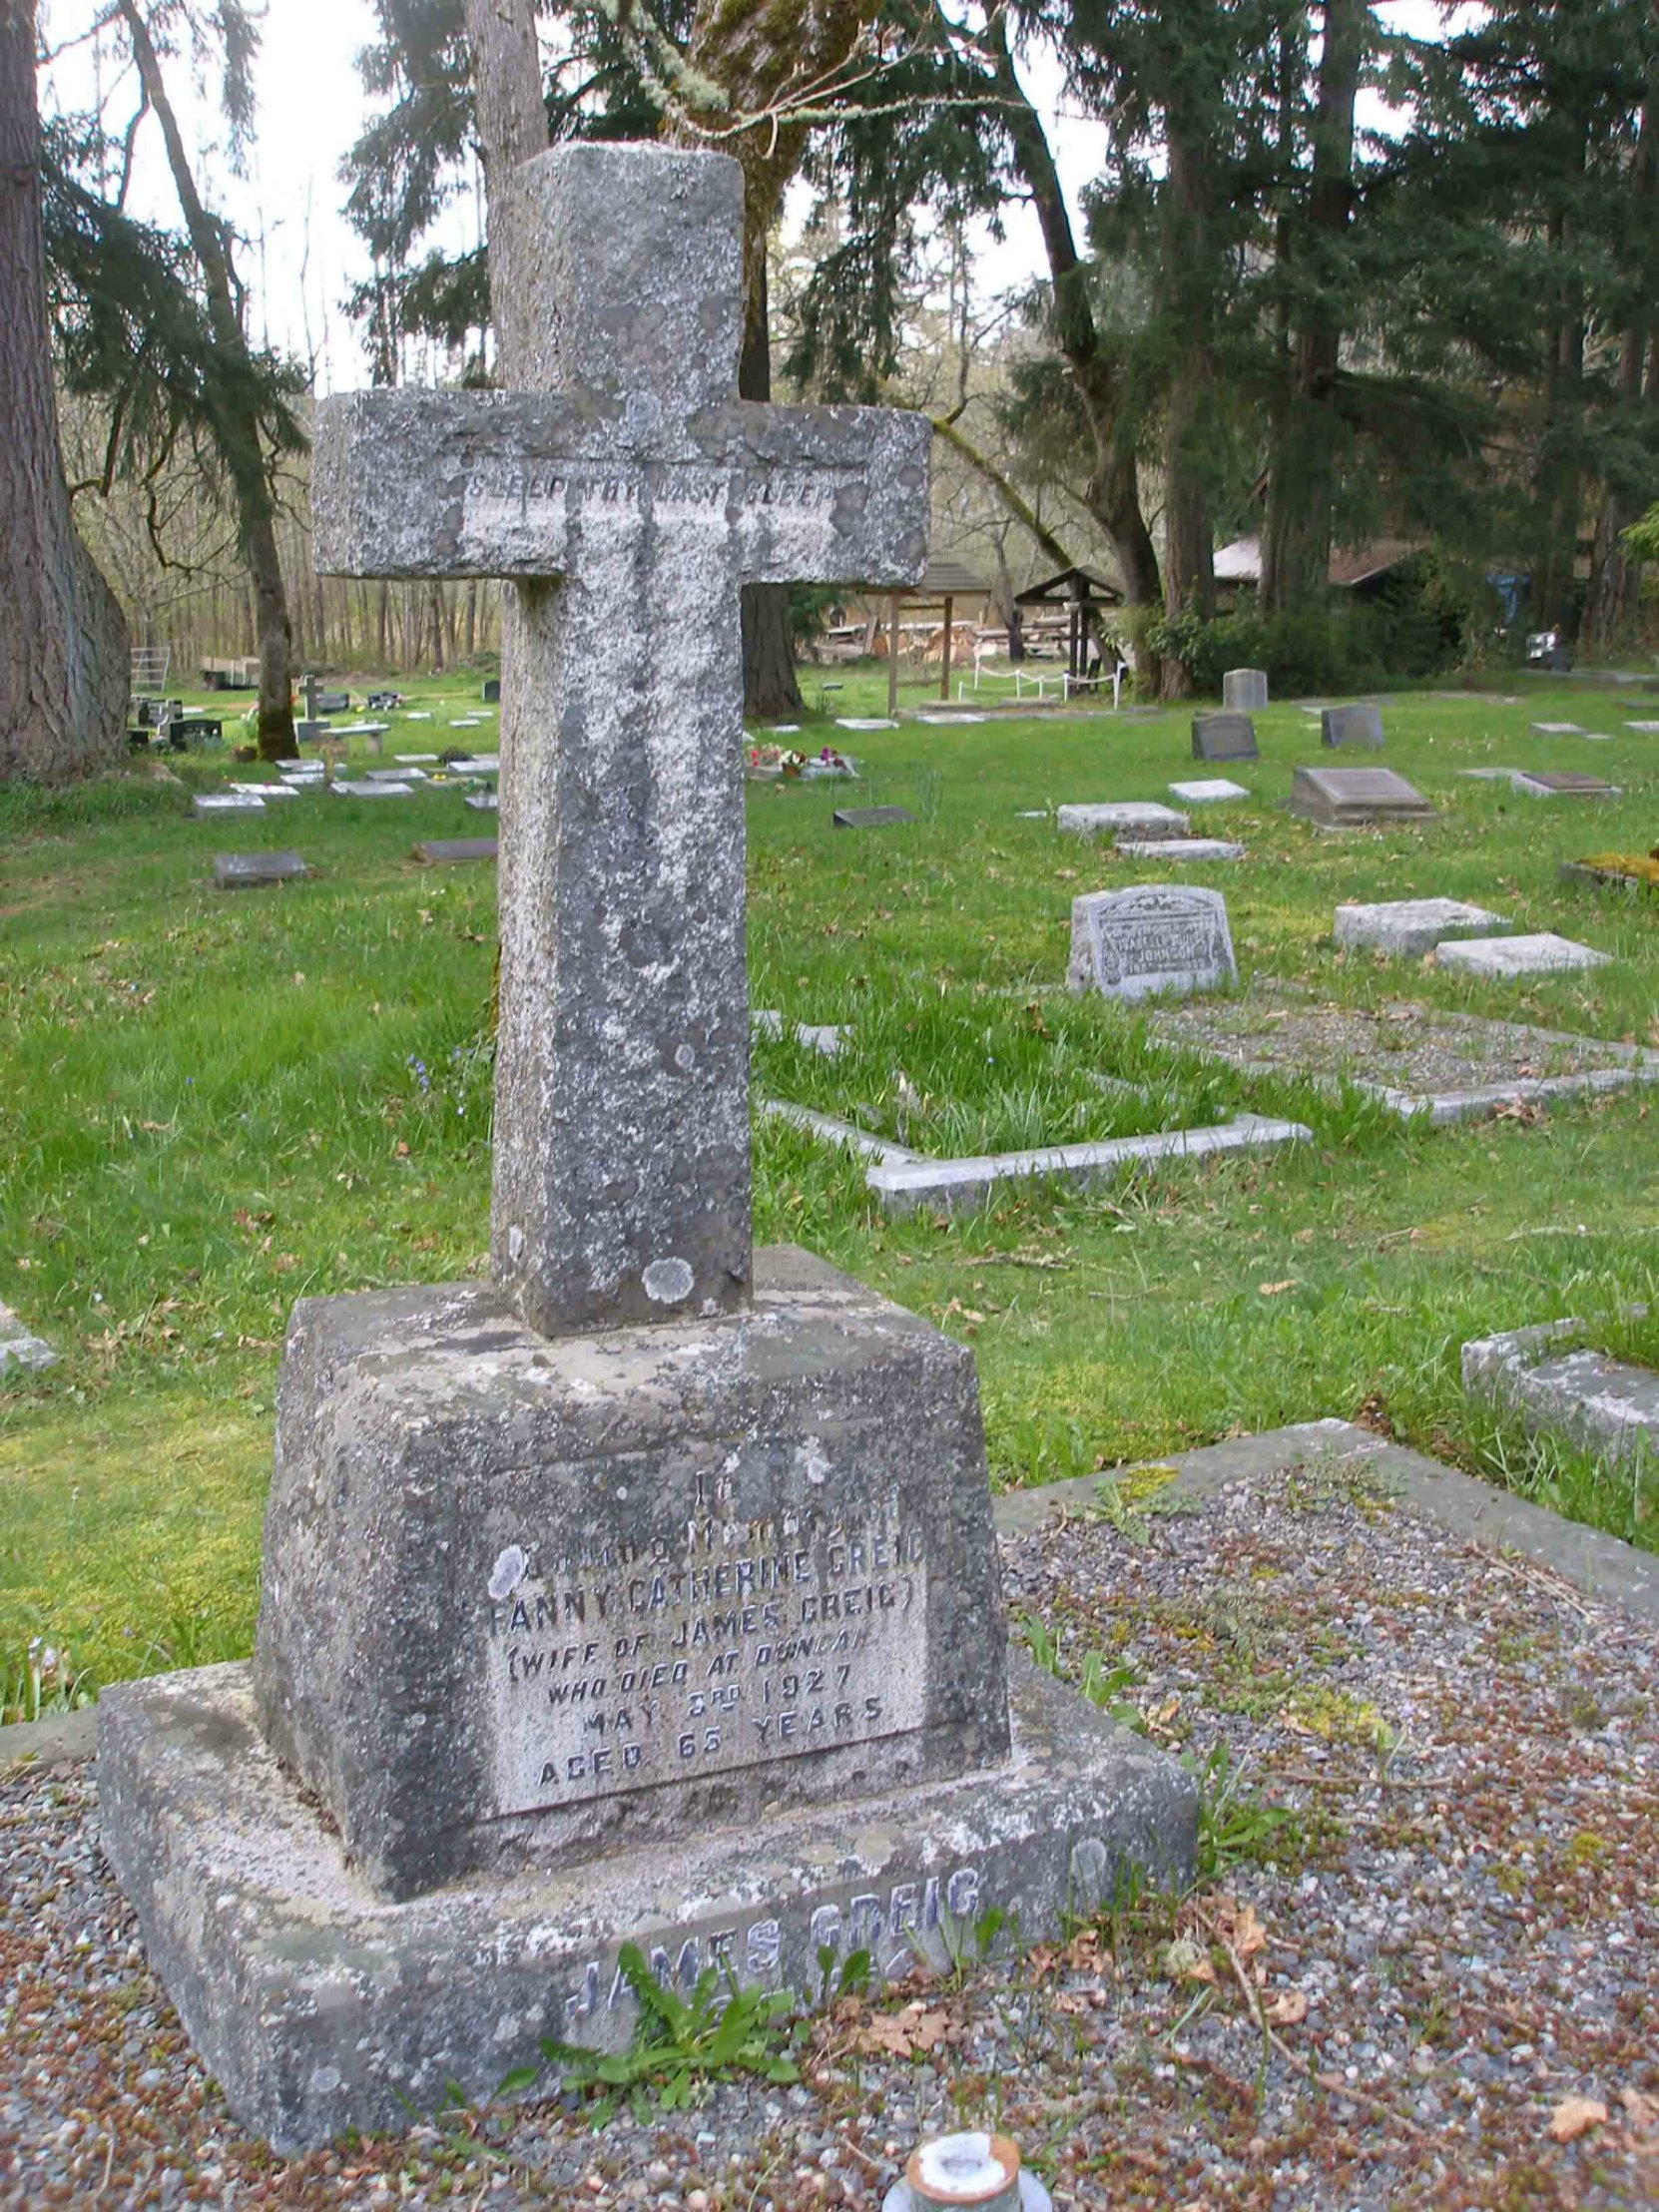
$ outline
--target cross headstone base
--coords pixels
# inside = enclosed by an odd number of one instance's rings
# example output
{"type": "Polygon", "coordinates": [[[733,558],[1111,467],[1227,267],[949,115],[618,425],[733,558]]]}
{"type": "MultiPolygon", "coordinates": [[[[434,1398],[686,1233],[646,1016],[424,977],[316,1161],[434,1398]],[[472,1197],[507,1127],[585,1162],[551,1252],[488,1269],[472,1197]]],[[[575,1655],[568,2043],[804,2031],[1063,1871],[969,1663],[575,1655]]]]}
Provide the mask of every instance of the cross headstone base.
{"type": "Polygon", "coordinates": [[[818,1987],[822,1945],[900,1972],[912,1936],[939,1956],[989,1907],[1038,1940],[1104,1894],[1129,1859],[1171,1873],[1192,1864],[1197,1798],[1182,1770],[1022,1663],[1013,1707],[973,1358],[934,1329],[804,1253],[758,1253],[753,1313],[548,1342],[518,1324],[493,1287],[466,1284],[302,1303],[282,1376],[256,1662],[112,1688],[101,1705],[100,1782],[105,1844],[196,2045],[242,2119],[286,2148],[400,2121],[457,2082],[481,2098],[556,2033],[603,2044],[625,2039],[632,2012],[615,1979],[618,1944],[642,1939],[681,1980],[726,1956],[741,1981],[818,1987]]]}

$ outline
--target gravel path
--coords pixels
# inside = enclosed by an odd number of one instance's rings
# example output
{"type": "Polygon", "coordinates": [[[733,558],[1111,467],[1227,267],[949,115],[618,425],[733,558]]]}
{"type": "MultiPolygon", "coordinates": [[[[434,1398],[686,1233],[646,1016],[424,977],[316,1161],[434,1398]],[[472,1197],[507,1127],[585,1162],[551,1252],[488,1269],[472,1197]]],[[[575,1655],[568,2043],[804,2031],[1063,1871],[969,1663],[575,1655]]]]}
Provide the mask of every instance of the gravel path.
{"type": "Polygon", "coordinates": [[[909,1989],[877,2011],[848,1999],[813,2026],[799,2086],[728,2084],[686,2113],[623,2114],[598,2134],[560,2099],[284,2162],[246,2138],[191,2055],[98,1854],[94,1781],[86,1766],[0,1779],[0,2205],[641,2205],[701,2212],[876,2205],[918,2132],[992,2119],[1017,2137],[1063,2207],[1314,2208],[1638,2206],[1659,2203],[1659,1635],[1589,1601],[1542,1569],[1466,1546],[1394,1502],[1376,1477],[1330,1462],[1323,1472],[1235,1483],[1195,1513],[1108,1511],[1005,1546],[1011,1610],[1044,1617],[1071,1674],[1089,1657],[1158,1738],[1211,1764],[1207,1882],[1183,1907],[1142,1900],[1058,1947],[909,1989]]]}

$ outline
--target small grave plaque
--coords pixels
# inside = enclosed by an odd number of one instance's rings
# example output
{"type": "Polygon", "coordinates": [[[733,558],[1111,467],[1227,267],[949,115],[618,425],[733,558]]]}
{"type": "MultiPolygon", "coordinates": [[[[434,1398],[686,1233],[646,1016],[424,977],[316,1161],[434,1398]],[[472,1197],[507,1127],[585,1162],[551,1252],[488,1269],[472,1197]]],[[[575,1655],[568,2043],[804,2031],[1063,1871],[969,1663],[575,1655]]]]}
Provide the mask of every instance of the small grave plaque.
{"type": "Polygon", "coordinates": [[[1249,790],[1227,779],[1201,779],[1174,783],[1168,787],[1172,795],[1187,805],[1215,804],[1251,798],[1249,790]]]}
{"type": "Polygon", "coordinates": [[[1374,701],[1322,709],[1322,743],[1328,748],[1355,748],[1382,749],[1385,742],[1381,710],[1374,701]]]}
{"type": "Polygon", "coordinates": [[[1254,723],[1248,712],[1225,711],[1200,713],[1192,719],[1192,754],[1195,759],[1210,761],[1251,760],[1260,758],[1254,723]]]}
{"type": "Polygon", "coordinates": [[[495,860],[498,856],[498,839],[491,837],[452,839],[431,839],[415,844],[412,857],[423,864],[446,864],[495,860]]]}
{"type": "Polygon", "coordinates": [[[881,806],[868,808],[836,810],[832,817],[832,827],[856,830],[915,823],[917,819],[910,811],[898,806],[881,806]]]}
{"type": "Polygon", "coordinates": [[[288,850],[264,852],[220,854],[215,857],[214,865],[216,886],[227,890],[264,886],[307,877],[308,869],[299,852],[288,850]]]}
{"type": "Polygon", "coordinates": [[[465,805],[473,811],[486,812],[499,812],[499,795],[495,792],[470,793],[465,800],[465,805]]]}
{"type": "Polygon", "coordinates": [[[1364,827],[1373,824],[1433,819],[1435,810],[1406,780],[1393,771],[1382,769],[1298,768],[1295,772],[1289,810],[1322,828],[1364,827]]]}
{"type": "Polygon", "coordinates": [[[1247,714],[1265,710],[1269,704],[1269,683],[1267,671],[1243,668],[1223,673],[1223,708],[1240,710],[1247,714]]]}
{"type": "Polygon", "coordinates": [[[412,787],[406,782],[396,781],[338,780],[330,787],[337,795],[363,799],[385,799],[414,796],[412,787]]]}
{"type": "Polygon", "coordinates": [[[1141,839],[1118,839],[1115,849],[1126,858],[1165,861],[1234,860],[1243,857],[1246,849],[1242,843],[1218,838],[1198,837],[1193,838],[1141,839]]]}
{"type": "Polygon", "coordinates": [[[1157,803],[1068,804],[1057,809],[1055,819],[1059,831],[1091,839],[1107,834],[1146,839],[1186,836],[1190,830],[1189,817],[1157,803]]]}
{"type": "Polygon", "coordinates": [[[1335,908],[1334,941],[1339,948],[1370,948],[1391,957],[1419,957],[1451,938],[1489,935],[1512,926],[1501,916],[1480,906],[1442,897],[1372,903],[1346,903],[1335,908]]]}
{"type": "Polygon", "coordinates": [[[1518,774],[1513,780],[1514,789],[1527,795],[1540,797],[1573,796],[1592,798],[1611,798],[1621,796],[1618,790],[1596,776],[1582,772],[1560,771],[1526,771],[1518,774]]]}
{"type": "Polygon", "coordinates": [[[1442,968],[1495,980],[1509,980],[1537,973],[1579,970],[1609,964],[1611,956],[1547,931],[1528,935],[1474,939],[1443,944],[1436,955],[1442,968]]]}
{"type": "Polygon", "coordinates": [[[1202,887],[1142,885],[1122,890],[1097,892],[1075,899],[1072,910],[1073,943],[1067,986],[1079,995],[1093,988],[1110,997],[1132,1000],[1159,993],[1185,994],[1234,986],[1239,979],[1223,894],[1202,887]]]}
{"type": "Polygon", "coordinates": [[[213,794],[197,794],[192,801],[193,815],[198,819],[211,819],[216,816],[228,814],[264,814],[266,803],[264,797],[234,792],[213,794]]]}

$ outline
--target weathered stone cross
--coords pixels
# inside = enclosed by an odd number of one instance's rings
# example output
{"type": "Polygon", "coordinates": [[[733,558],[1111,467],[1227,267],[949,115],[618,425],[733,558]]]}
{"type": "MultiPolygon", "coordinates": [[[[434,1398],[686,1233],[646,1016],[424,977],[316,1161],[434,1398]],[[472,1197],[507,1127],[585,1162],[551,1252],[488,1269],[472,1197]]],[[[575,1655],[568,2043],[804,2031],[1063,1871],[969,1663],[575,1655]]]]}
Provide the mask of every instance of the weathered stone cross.
{"type": "Polygon", "coordinates": [[[507,578],[501,731],[501,1019],[496,1074],[492,1265],[527,1323],[544,1334],[732,1311],[748,1303],[751,1259],[750,1050],[744,871],[741,587],[748,582],[913,583],[926,556],[928,426],[922,417],[879,409],[776,407],[734,399],[742,329],[742,178],[736,162],[709,154],[590,144],[549,152],[517,173],[519,324],[535,331],[525,393],[373,392],[332,400],[321,408],[313,475],[318,569],[371,577],[507,578]]]}

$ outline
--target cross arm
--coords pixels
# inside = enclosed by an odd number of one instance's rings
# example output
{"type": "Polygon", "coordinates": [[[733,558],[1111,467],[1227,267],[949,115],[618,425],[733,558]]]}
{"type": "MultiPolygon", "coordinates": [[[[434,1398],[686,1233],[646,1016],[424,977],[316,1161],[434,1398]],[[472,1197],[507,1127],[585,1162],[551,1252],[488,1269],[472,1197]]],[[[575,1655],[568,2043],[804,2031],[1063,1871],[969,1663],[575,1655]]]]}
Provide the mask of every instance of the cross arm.
{"type": "Polygon", "coordinates": [[[319,409],[313,477],[317,568],[324,573],[400,578],[545,577],[566,574],[590,535],[645,525],[687,541],[716,538],[744,581],[906,585],[918,579],[925,561],[930,428],[924,417],[891,409],[723,403],[666,424],[646,404],[624,408],[585,403],[580,395],[378,391],[326,400],[319,409]]]}

